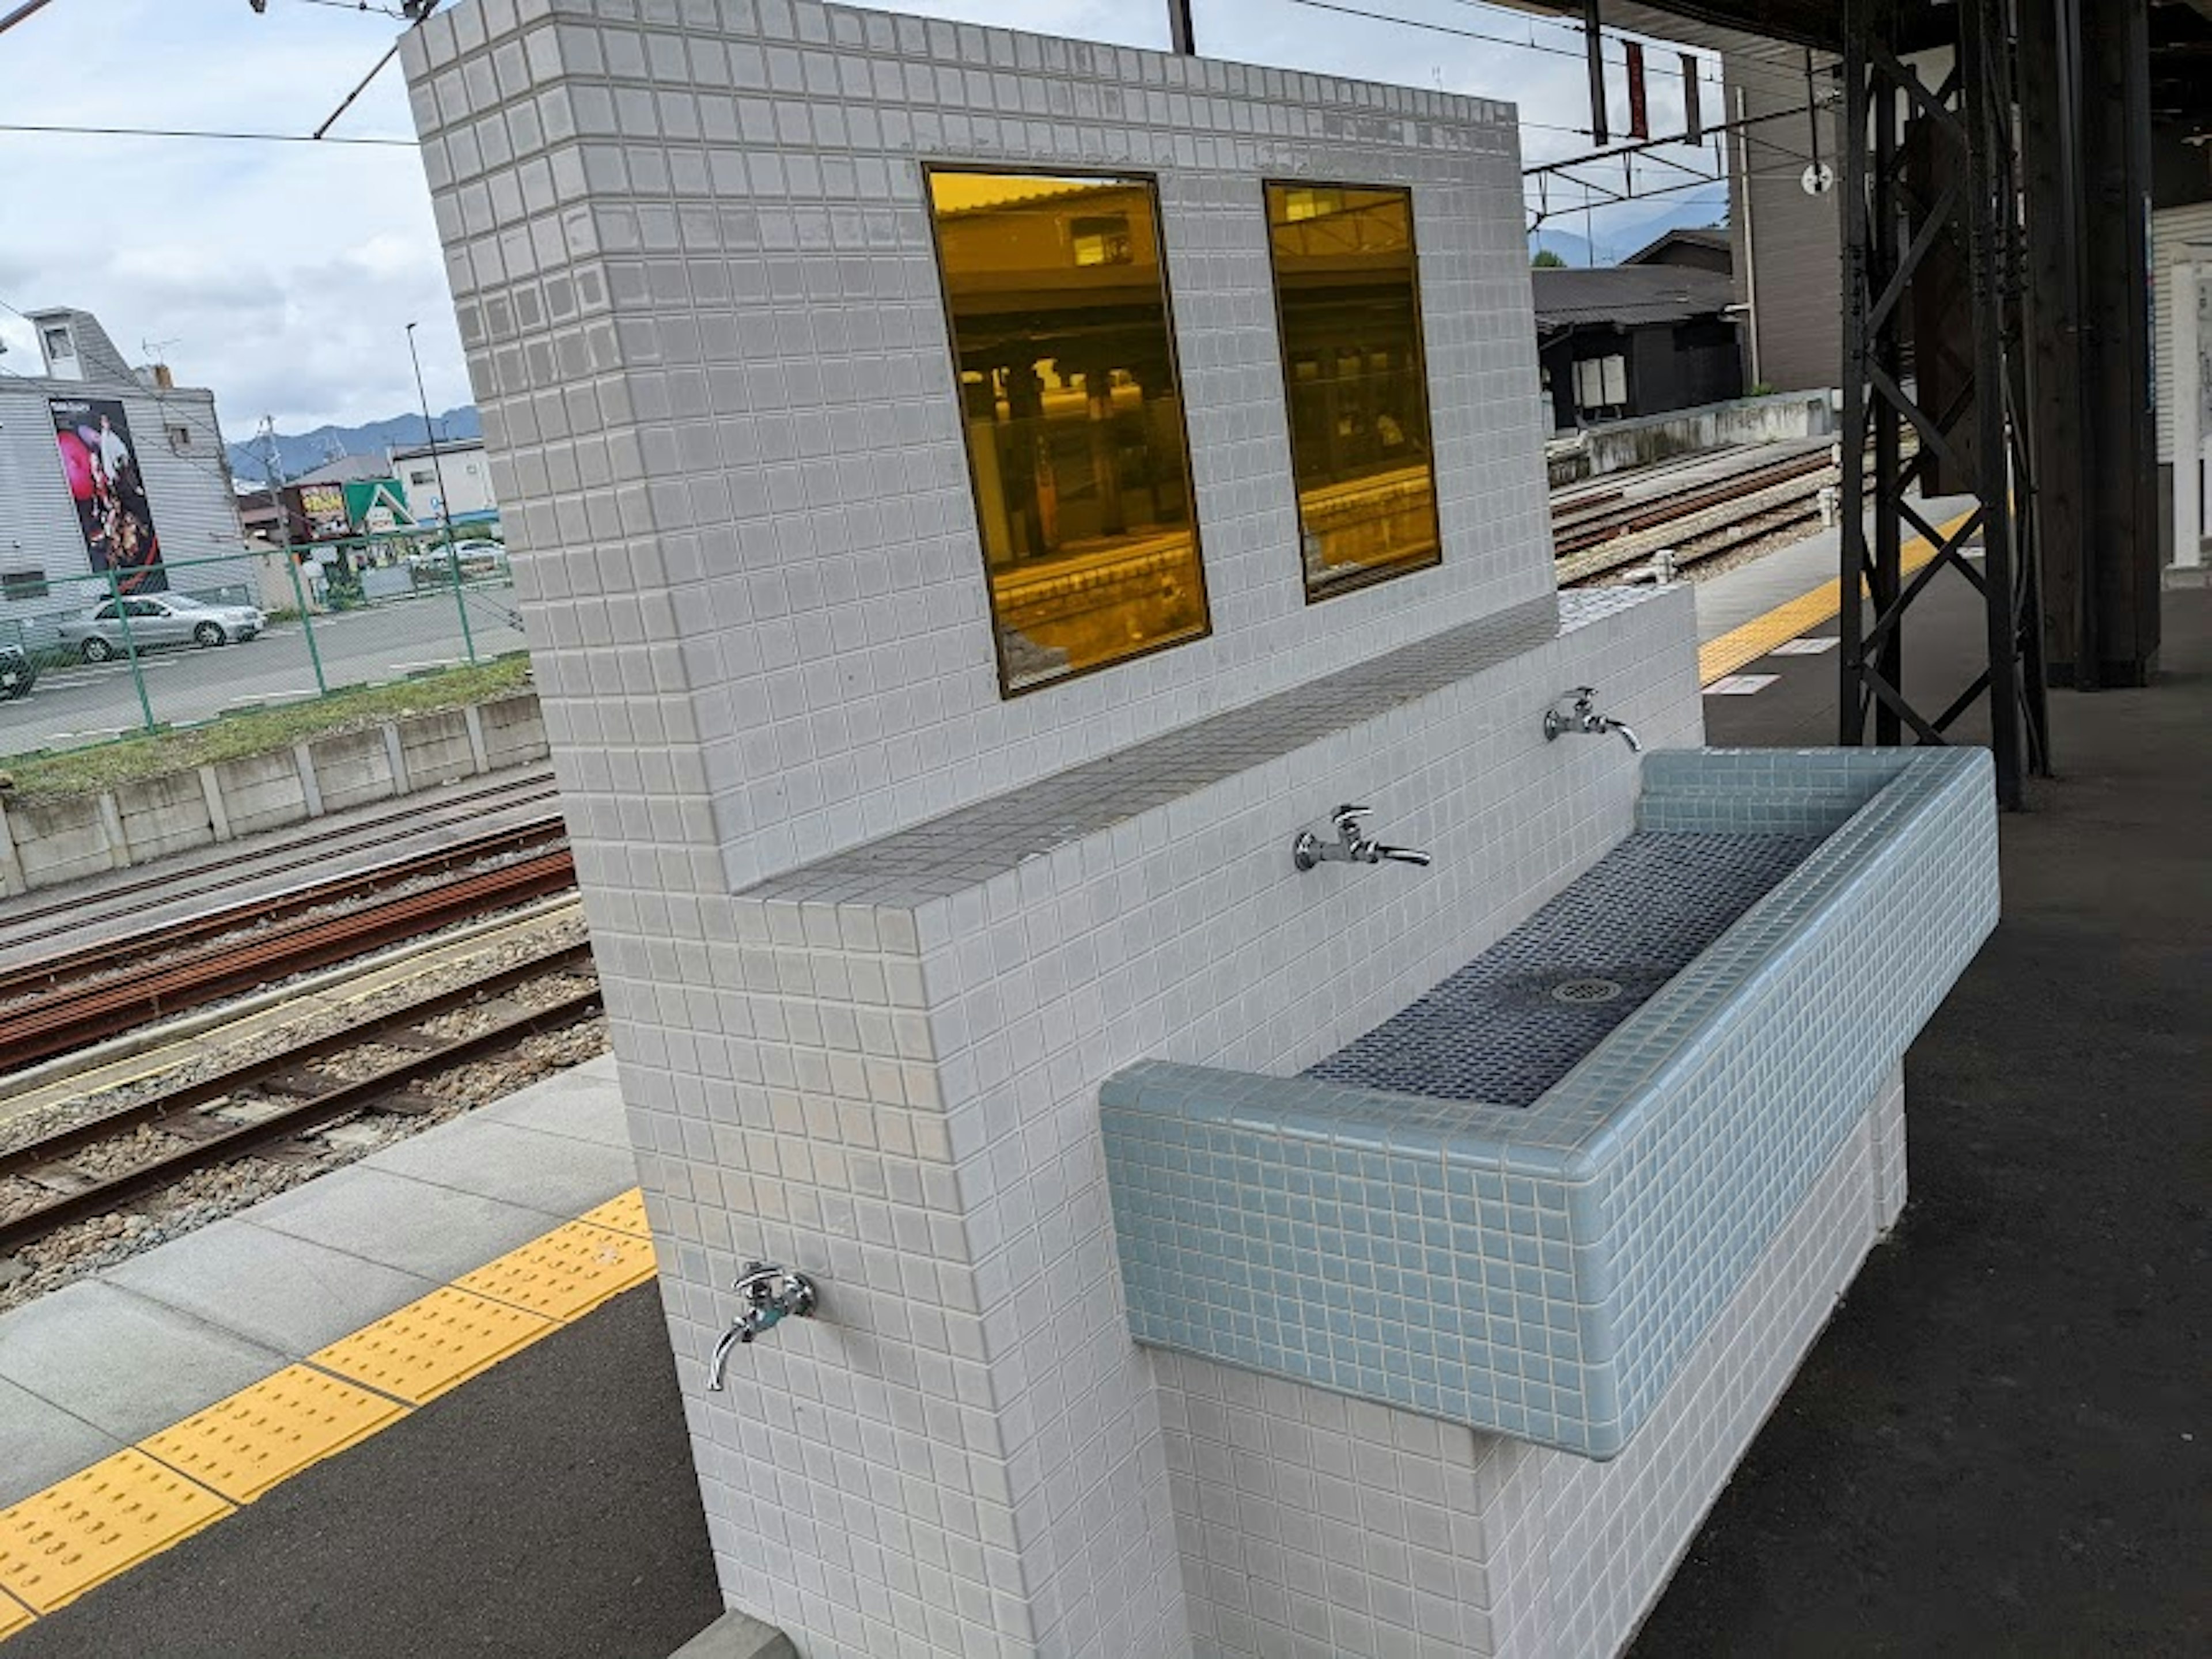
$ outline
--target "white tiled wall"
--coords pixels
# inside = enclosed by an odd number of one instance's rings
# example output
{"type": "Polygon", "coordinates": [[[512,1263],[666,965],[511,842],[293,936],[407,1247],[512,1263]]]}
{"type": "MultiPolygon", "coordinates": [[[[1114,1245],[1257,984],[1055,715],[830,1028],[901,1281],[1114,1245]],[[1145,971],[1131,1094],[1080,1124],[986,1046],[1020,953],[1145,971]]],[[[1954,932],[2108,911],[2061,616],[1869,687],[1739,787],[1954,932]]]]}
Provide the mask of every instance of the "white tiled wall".
{"type": "Polygon", "coordinates": [[[713,850],[735,887],[1549,589],[1553,576],[1515,123],[1504,105],[787,0],[477,0],[404,37],[411,96],[472,376],[556,731],[567,733],[568,810],[594,840],[687,860],[713,850]],[[1158,173],[1214,633],[1211,638],[1010,702],[1000,696],[963,441],[920,167],[927,158],[1158,173]],[[1450,553],[1441,567],[1311,607],[1304,598],[1260,180],[1269,174],[1414,185],[1441,522],[1450,553]]]}
{"type": "MultiPolygon", "coordinates": [[[[1373,1025],[1519,921],[1628,829],[1634,763],[1611,739],[1543,744],[1535,723],[1561,688],[1589,681],[1655,744],[1696,742],[1701,726],[1686,592],[1575,607],[1559,637],[1158,798],[1164,735],[1400,649],[1519,605],[1540,611],[1553,586],[1514,131],[1504,106],[778,0],[470,0],[405,37],[410,94],[502,500],[657,1240],[690,1429],[726,1596],[785,1628],[803,1654],[1141,1659],[1191,1650],[1153,1360],[1131,1345],[1119,1304],[1095,1098],[1105,1075],[1146,1054],[1287,1071],[1373,1025]],[[924,157],[1158,173],[1214,636],[1012,702],[1000,702],[918,167],[924,157]],[[1303,598],[1257,180],[1297,174],[1414,184],[1445,551],[1441,568],[1309,608],[1303,598]],[[826,858],[978,801],[1050,802],[1054,778],[1107,755],[1145,809],[927,891],[880,860],[836,902],[799,902],[826,858]],[[703,1392],[703,1356],[736,1311],[725,1287],[751,1254],[817,1275],[822,1311],[733,1356],[726,1395],[703,1392]],[[1437,867],[1289,873],[1287,841],[1299,823],[1365,795],[1380,835],[1432,848],[1437,867]]],[[[918,830],[933,880],[974,809],[918,830]]]]}
{"type": "Polygon", "coordinates": [[[1901,1075],[1869,1101],[1864,1128],[1844,1144],[1705,1338],[1638,1437],[1617,1460],[1598,1462],[1181,1355],[1156,1359],[1186,1593],[1199,1659],[1264,1655],[1297,1659],[1581,1659],[1618,1652],[1648,1611],[1753,1433],[1779,1396],[1877,1234],[1875,1197],[1883,1178],[1886,1125],[1903,1122],[1901,1075]]]}
{"type": "Polygon", "coordinates": [[[1256,767],[1185,771],[1206,742],[1164,737],[1117,755],[1110,770],[1126,799],[1144,796],[1152,768],[1172,763],[1192,786],[1175,799],[1026,858],[1003,857],[989,807],[767,884],[735,901],[737,948],[706,947],[729,1036],[636,1015],[623,1074],[660,1237],[677,1346],[688,1376],[733,1310],[718,1290],[750,1253],[799,1264],[821,1277],[824,1316],[734,1358],[727,1400],[690,1396],[709,1514],[729,1595],[790,1631],[807,1654],[896,1651],[884,1626],[971,1598],[977,1618],[936,1630],[927,1652],[1150,1656],[1188,1650],[1152,1357],[1130,1344],[1115,1262],[1096,1095],[1104,1076],[1147,1054],[1284,1073],[1307,1065],[1374,1025],[1512,927],[1626,831],[1635,759],[1612,738],[1544,742],[1540,714],[1560,687],[1593,679],[1653,743],[1695,743],[1699,726],[1685,590],[1602,606],[1547,644],[1341,727],[1256,767]],[[1291,869],[1291,834],[1349,795],[1373,802],[1376,832],[1432,850],[1433,868],[1291,869]],[[943,890],[945,840],[966,848],[971,883],[943,890]],[[962,1498],[954,1527],[934,1472],[951,1467],[962,1498]]]}

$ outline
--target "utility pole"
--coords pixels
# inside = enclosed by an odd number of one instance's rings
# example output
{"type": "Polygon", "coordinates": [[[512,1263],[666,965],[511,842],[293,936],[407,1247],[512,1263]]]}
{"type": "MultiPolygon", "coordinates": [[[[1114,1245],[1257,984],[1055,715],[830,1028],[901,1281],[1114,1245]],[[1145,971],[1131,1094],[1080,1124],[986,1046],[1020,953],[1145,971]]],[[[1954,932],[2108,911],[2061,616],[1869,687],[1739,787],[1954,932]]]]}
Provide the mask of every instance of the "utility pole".
{"type": "Polygon", "coordinates": [[[466,655],[472,664],[476,659],[459,562],[453,535],[448,497],[442,475],[442,462],[425,389],[415,336],[417,322],[406,325],[406,332],[426,433],[439,498],[439,513],[466,655]]]}
{"type": "Polygon", "coordinates": [[[280,463],[272,416],[264,414],[260,433],[266,489],[277,514],[283,558],[293,592],[319,695],[327,695],[328,688],[313,632],[307,593],[299,574],[298,562],[293,552],[289,511],[283,496],[280,463]]]}
{"type": "Polygon", "coordinates": [[[1196,56],[1191,0],[1168,0],[1170,49],[1176,56],[1196,56]]]}

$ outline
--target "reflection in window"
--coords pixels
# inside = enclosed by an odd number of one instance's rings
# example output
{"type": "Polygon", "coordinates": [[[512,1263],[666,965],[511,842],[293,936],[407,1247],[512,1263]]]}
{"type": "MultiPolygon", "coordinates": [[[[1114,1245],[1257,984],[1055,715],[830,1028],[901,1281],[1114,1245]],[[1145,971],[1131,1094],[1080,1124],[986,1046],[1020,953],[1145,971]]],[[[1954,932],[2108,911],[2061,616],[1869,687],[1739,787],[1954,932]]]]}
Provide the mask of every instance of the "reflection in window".
{"type": "Polygon", "coordinates": [[[1266,191],[1308,598],[1315,599],[1439,562],[1440,551],[1409,190],[1270,183],[1266,191]]]}
{"type": "Polygon", "coordinates": [[[999,649],[1001,686],[1010,695],[1206,633],[1207,609],[1189,488],[1187,442],[1170,332],[1153,185],[1150,180],[931,170],[928,178],[999,649]]]}

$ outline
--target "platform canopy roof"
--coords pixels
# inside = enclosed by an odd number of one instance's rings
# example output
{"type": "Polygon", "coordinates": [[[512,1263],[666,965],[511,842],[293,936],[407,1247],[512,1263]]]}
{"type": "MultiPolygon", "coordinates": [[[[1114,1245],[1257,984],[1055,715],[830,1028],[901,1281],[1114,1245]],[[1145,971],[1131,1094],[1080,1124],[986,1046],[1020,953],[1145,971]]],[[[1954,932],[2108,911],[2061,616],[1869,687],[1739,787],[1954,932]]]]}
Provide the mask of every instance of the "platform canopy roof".
{"type": "MultiPolygon", "coordinates": [[[[1601,20],[1607,27],[1726,53],[1732,58],[1802,64],[1805,48],[1830,55],[1841,52],[1845,7],[1838,0],[1601,0],[1601,20]]],[[[2148,0],[2153,115],[2159,124],[2189,137],[2212,134],[2212,0],[2148,0]]],[[[1949,44],[1955,36],[1955,0],[1856,0],[1860,9],[1886,8],[1896,21],[1895,43],[1902,49],[1949,44]]],[[[1534,13],[1580,17],[1584,0],[1495,0],[1496,3],[1534,13]]]]}

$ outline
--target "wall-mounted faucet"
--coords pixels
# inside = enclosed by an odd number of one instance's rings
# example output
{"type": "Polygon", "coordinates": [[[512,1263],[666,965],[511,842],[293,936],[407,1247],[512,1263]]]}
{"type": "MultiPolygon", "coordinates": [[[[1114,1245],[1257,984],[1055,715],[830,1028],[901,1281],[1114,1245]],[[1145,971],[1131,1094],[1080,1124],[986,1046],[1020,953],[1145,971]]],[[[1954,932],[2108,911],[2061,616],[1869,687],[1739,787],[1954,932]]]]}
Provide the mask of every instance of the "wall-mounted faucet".
{"type": "Polygon", "coordinates": [[[1325,861],[1374,864],[1388,860],[1425,867],[1432,862],[1428,852],[1381,844],[1366,836],[1362,820],[1371,809],[1364,805],[1348,804],[1339,806],[1329,817],[1338,838],[1328,842],[1310,830],[1299,832],[1292,848],[1294,866],[1300,872],[1310,872],[1325,861]]]}
{"type": "Polygon", "coordinates": [[[732,1288],[744,1297],[748,1306],[718,1341],[711,1357],[708,1390],[716,1393],[723,1389],[725,1365],[734,1346],[750,1343],[787,1317],[811,1317],[817,1300],[815,1286],[806,1275],[775,1264],[756,1261],[746,1262],[732,1288]]]}
{"type": "Polygon", "coordinates": [[[1620,734],[1631,750],[1640,755],[1644,747],[1632,726],[1616,718],[1598,714],[1594,708],[1594,687],[1578,687],[1561,697],[1544,714],[1543,730],[1548,742],[1571,732],[1599,734],[1612,732],[1620,734]]]}

